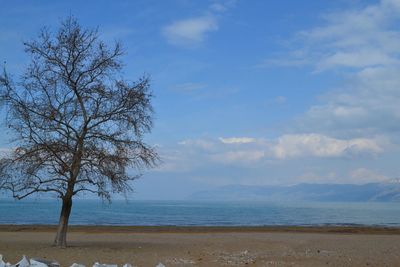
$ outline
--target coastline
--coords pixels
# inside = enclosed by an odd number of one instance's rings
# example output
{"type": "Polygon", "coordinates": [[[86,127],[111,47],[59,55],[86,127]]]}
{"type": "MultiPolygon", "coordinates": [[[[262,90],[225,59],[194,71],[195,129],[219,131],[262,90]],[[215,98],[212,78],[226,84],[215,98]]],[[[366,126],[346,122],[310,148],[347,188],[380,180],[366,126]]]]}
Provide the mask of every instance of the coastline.
{"type": "MultiPolygon", "coordinates": [[[[400,227],[359,225],[355,226],[354,225],[348,226],[344,225],[336,226],[328,225],[330,226],[288,226],[284,225],[268,226],[120,226],[98,225],[70,225],[68,231],[78,233],[80,232],[85,233],[250,233],[254,232],[267,233],[321,233],[326,234],[330,233],[335,234],[377,234],[400,235],[400,227]]],[[[56,225],[14,225],[0,224],[0,232],[52,232],[56,231],[57,227],[56,225]]]]}

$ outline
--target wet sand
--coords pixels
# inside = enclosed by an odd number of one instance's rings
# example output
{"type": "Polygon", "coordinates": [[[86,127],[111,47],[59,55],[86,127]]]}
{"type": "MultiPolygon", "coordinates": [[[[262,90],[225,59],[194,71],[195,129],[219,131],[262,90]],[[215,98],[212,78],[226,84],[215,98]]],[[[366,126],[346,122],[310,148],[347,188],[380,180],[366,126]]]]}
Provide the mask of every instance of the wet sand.
{"type": "Polygon", "coordinates": [[[400,228],[334,227],[107,227],[93,227],[85,226],[71,227],[68,237],[68,249],[61,249],[52,247],[55,230],[55,226],[0,226],[0,254],[4,254],[5,260],[14,263],[20,259],[23,254],[32,257],[57,260],[63,266],[69,266],[74,262],[81,263],[90,266],[96,261],[119,264],[130,263],[136,266],[155,266],[159,261],[167,266],[400,266],[400,228]]]}

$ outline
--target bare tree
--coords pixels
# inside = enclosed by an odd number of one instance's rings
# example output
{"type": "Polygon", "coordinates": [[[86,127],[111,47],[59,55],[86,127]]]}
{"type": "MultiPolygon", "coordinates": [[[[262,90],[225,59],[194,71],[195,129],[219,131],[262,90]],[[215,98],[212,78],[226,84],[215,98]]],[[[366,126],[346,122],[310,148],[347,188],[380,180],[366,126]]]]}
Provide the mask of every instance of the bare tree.
{"type": "Polygon", "coordinates": [[[31,62],[18,83],[14,83],[6,71],[0,76],[0,104],[7,109],[7,125],[15,134],[12,152],[0,159],[0,184],[3,189],[11,191],[15,199],[21,199],[35,193],[53,193],[62,200],[62,204],[55,246],[66,247],[66,236],[73,197],[82,192],[90,192],[109,200],[112,192],[126,192],[131,190],[130,182],[141,174],[132,175],[129,167],[137,173],[156,164],[158,156],[155,150],[143,141],[143,136],[151,130],[153,113],[151,103],[152,96],[149,86],[149,79],[145,77],[136,82],[129,82],[119,77],[122,66],[120,59],[123,52],[118,42],[111,48],[99,39],[97,30],[83,29],[72,16],[64,20],[56,33],[44,28],[36,40],[24,43],[26,52],[31,55],[31,62]]]}

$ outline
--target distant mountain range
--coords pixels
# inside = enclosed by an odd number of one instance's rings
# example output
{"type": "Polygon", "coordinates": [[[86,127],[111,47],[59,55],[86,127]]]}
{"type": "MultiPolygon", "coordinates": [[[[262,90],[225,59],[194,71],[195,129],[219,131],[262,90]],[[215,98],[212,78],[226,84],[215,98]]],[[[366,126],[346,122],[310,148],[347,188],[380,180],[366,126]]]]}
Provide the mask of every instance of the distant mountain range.
{"type": "Polygon", "coordinates": [[[353,184],[315,184],[303,183],[291,186],[257,186],[235,185],[229,185],[206,191],[200,191],[191,195],[189,199],[198,200],[247,200],[296,201],[327,201],[362,202],[369,201],[392,202],[400,202],[400,182],[396,182],[380,183],[371,183],[359,185],[353,184]]]}

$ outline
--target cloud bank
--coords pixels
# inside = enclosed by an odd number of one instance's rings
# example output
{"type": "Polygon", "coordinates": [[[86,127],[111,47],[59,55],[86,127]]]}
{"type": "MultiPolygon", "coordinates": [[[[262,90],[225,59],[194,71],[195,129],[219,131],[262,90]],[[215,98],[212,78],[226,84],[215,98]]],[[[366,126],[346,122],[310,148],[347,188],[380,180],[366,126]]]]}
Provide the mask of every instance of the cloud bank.
{"type": "Polygon", "coordinates": [[[179,142],[179,156],[172,159],[177,162],[175,166],[188,166],[193,165],[187,160],[195,162],[195,166],[211,164],[228,164],[250,166],[255,163],[267,165],[272,161],[293,160],[300,160],[304,158],[346,158],[371,157],[383,153],[385,144],[382,140],[365,138],[343,139],[339,139],[315,133],[309,134],[289,134],[281,136],[275,139],[260,139],[248,137],[235,137],[212,139],[188,139],[179,142]]]}

